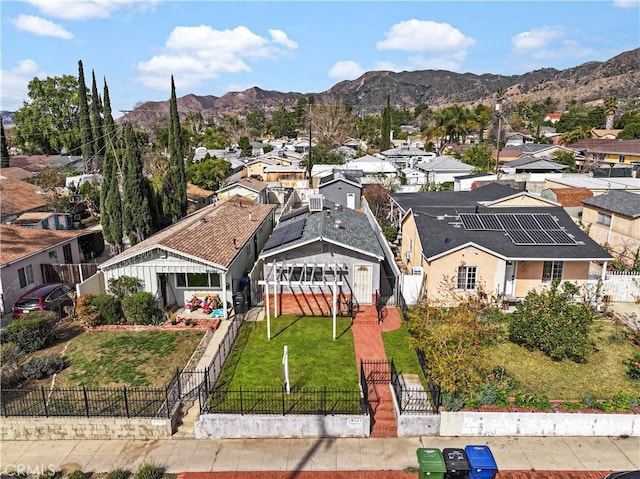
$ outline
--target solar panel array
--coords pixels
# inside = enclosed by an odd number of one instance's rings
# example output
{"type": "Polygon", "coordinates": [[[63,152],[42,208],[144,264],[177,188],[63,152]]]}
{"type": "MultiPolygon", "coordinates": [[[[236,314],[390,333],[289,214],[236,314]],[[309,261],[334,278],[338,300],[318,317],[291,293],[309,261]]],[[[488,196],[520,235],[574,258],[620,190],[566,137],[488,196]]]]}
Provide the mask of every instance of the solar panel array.
{"type": "Polygon", "coordinates": [[[298,239],[302,236],[304,228],[306,222],[306,218],[301,219],[279,227],[273,231],[269,239],[265,245],[264,249],[269,249],[274,248],[298,239]]]}
{"type": "Polygon", "coordinates": [[[505,231],[514,244],[521,245],[572,245],[576,244],[575,240],[563,230],[551,214],[543,213],[526,213],[508,214],[460,214],[460,218],[466,230],[477,231],[505,231]]]}
{"type": "Polygon", "coordinates": [[[303,207],[296,209],[282,215],[279,220],[281,222],[298,216],[302,214],[308,213],[309,209],[308,205],[303,207]]]}

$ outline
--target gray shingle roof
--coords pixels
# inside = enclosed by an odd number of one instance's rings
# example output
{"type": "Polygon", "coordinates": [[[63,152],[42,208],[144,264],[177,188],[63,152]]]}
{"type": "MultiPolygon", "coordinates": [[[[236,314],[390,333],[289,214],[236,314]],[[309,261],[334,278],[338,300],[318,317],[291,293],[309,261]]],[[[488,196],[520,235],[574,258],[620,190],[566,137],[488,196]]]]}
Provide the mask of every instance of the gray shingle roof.
{"type": "Polygon", "coordinates": [[[415,218],[424,254],[428,258],[435,257],[469,243],[473,243],[506,258],[519,259],[556,260],[592,260],[597,259],[604,260],[611,259],[610,255],[599,245],[581,230],[561,207],[508,207],[502,208],[477,206],[479,207],[445,207],[417,213],[415,218]],[[495,214],[540,213],[551,214],[566,233],[574,238],[576,244],[534,245],[515,244],[504,231],[484,231],[466,230],[462,225],[459,218],[459,213],[474,213],[474,212],[495,214]]]}
{"type": "Polygon", "coordinates": [[[640,195],[624,191],[612,191],[608,193],[585,199],[582,204],[593,206],[615,213],[634,218],[640,217],[640,195]]]}
{"type": "Polygon", "coordinates": [[[302,236],[298,239],[285,243],[274,248],[263,250],[262,255],[268,256],[286,248],[323,238],[342,245],[348,249],[356,249],[383,258],[384,253],[372,228],[365,214],[345,207],[338,209],[333,202],[324,200],[325,207],[324,211],[308,212],[279,223],[274,232],[278,229],[306,217],[302,236]],[[340,227],[336,227],[336,219],[340,222],[340,227]]]}
{"type": "Polygon", "coordinates": [[[414,211],[426,208],[457,205],[462,206],[475,206],[478,202],[491,201],[506,197],[515,194],[518,190],[496,183],[490,183],[482,187],[473,190],[467,191],[417,192],[419,193],[400,193],[391,195],[391,197],[400,207],[406,211],[413,209],[414,211]]]}

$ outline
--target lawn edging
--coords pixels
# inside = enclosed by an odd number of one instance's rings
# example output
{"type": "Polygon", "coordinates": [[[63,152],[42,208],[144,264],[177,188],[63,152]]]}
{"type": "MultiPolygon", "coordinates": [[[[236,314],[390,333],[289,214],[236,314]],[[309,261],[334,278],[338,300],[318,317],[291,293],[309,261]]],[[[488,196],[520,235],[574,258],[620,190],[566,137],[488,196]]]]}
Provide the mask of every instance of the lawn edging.
{"type": "Polygon", "coordinates": [[[552,412],[511,412],[463,411],[453,412],[441,411],[440,436],[636,436],[640,436],[640,415],[636,414],[579,413],[573,412],[568,413],[552,412]]]}

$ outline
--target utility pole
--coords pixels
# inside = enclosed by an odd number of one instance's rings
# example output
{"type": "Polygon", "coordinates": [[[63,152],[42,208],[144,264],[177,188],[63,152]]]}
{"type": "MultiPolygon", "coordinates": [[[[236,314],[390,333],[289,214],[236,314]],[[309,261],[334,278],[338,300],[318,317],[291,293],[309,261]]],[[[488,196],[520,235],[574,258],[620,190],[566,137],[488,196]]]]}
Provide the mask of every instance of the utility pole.
{"type": "Polygon", "coordinates": [[[495,108],[496,115],[498,120],[497,139],[497,148],[496,155],[495,172],[498,176],[499,168],[500,146],[501,138],[501,97],[498,98],[495,108]]]}
{"type": "MultiPolygon", "coordinates": [[[[310,182],[311,182],[312,166],[313,166],[312,159],[312,146],[311,148],[312,140],[312,107],[314,103],[314,97],[310,96],[308,99],[309,111],[309,126],[308,137],[309,139],[307,169],[307,175],[310,182]]],[[[311,187],[311,183],[309,186],[311,187]]]]}

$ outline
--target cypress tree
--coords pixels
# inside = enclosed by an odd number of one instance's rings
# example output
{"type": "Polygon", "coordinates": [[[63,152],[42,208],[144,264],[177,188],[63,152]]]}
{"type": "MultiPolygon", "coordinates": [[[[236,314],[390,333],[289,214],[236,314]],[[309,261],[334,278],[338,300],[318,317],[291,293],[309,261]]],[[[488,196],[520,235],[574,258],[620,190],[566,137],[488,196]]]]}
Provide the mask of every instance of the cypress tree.
{"type": "Polygon", "coordinates": [[[147,195],[146,183],[143,174],[142,158],[137,144],[132,125],[126,122],[123,133],[124,134],[125,152],[123,158],[123,228],[129,239],[131,246],[143,240],[151,232],[151,215],[147,195]]]}
{"type": "Polygon", "coordinates": [[[0,153],[1,157],[0,162],[0,168],[9,167],[10,165],[10,158],[7,145],[7,141],[4,127],[1,116],[0,118],[0,153]]]}
{"type": "Polygon", "coordinates": [[[169,152],[170,156],[168,169],[165,175],[163,190],[163,210],[171,219],[174,222],[186,215],[187,209],[186,182],[186,174],[184,164],[184,149],[182,143],[181,130],[177,106],[177,100],[173,75],[171,78],[171,85],[169,139],[169,152]]]}
{"type": "Polygon", "coordinates": [[[100,194],[101,208],[101,222],[104,239],[111,245],[112,253],[116,254],[122,251],[123,228],[122,223],[122,208],[118,175],[118,165],[116,153],[115,123],[112,117],[108,87],[105,79],[104,88],[104,114],[103,135],[106,145],[100,194]]]}
{"type": "Polygon", "coordinates": [[[387,95],[387,102],[385,107],[382,113],[383,118],[382,119],[381,135],[380,144],[380,151],[384,151],[390,148],[391,121],[391,112],[390,97],[391,96],[387,95]]]}
{"type": "Polygon", "coordinates": [[[95,72],[92,70],[92,90],[90,111],[91,115],[91,121],[93,137],[93,151],[96,157],[104,157],[104,152],[105,144],[103,131],[102,108],[102,103],[98,93],[95,72]]]}
{"type": "Polygon", "coordinates": [[[78,82],[79,105],[79,109],[78,113],[81,138],[81,150],[85,167],[85,173],[92,171],[93,165],[92,166],[94,152],[93,147],[93,137],[88,104],[86,83],[85,83],[82,60],[78,62],[79,69],[78,82]]]}

